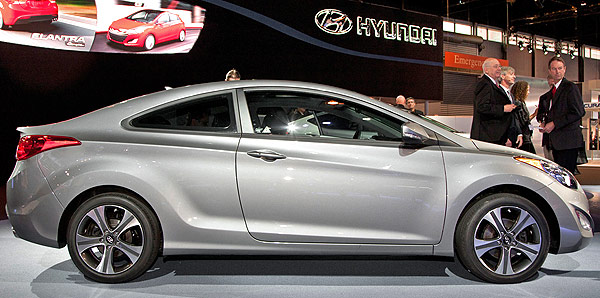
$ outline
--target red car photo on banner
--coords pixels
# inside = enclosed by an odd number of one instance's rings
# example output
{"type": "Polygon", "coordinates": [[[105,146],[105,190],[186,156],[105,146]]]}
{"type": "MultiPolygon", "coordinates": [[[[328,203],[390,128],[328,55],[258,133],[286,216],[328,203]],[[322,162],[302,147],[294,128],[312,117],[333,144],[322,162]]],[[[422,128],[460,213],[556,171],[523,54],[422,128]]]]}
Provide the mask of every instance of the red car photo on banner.
{"type": "Polygon", "coordinates": [[[38,0],[32,1],[10,0],[0,0],[0,30],[16,24],[40,23],[50,23],[58,19],[58,7],[55,0],[38,0]]]}
{"type": "Polygon", "coordinates": [[[156,44],[174,40],[184,41],[186,36],[185,24],[178,15],[165,11],[148,9],[139,11],[119,20],[114,21],[110,26],[108,30],[107,37],[110,41],[127,46],[140,47],[146,50],[150,50],[154,48],[156,44]]]}

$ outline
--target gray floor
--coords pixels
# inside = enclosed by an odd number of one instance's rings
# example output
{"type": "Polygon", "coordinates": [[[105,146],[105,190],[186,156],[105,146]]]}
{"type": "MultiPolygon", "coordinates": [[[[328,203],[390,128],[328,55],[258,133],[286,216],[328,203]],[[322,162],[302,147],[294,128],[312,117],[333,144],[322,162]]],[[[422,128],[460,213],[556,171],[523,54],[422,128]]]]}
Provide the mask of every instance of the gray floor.
{"type": "Polygon", "coordinates": [[[549,255],[537,278],[517,285],[502,285],[486,284],[475,279],[457,263],[450,259],[376,258],[222,258],[167,259],[159,259],[152,270],[133,282],[115,285],[99,284],[85,279],[70,261],[66,248],[58,249],[44,247],[14,238],[8,220],[1,220],[0,225],[0,297],[200,297],[463,297],[597,297],[600,287],[600,233],[597,233],[592,244],[582,251],[564,255],[549,255]]]}

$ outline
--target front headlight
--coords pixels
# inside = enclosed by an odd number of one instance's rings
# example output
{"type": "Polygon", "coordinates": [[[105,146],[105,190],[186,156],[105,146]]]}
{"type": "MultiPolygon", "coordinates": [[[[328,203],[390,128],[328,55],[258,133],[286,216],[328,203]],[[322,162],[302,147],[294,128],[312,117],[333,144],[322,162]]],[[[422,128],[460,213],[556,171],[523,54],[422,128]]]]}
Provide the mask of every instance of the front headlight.
{"type": "Polygon", "coordinates": [[[524,157],[514,157],[515,160],[525,163],[534,167],[548,174],[556,180],[563,185],[572,189],[578,189],[577,181],[573,175],[567,170],[557,164],[552,162],[548,162],[537,159],[530,158],[524,157]]]}
{"type": "Polygon", "coordinates": [[[127,34],[140,34],[144,32],[145,28],[143,27],[137,27],[139,28],[135,28],[124,30],[127,34]]]}

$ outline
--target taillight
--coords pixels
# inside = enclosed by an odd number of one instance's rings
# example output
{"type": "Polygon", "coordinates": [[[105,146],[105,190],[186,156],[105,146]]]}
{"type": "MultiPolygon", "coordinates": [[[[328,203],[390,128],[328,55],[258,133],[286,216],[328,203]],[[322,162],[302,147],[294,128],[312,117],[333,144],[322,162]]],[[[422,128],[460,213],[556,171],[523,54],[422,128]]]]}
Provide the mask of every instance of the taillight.
{"type": "Polygon", "coordinates": [[[19,142],[16,154],[16,160],[24,160],[44,151],[57,148],[69,146],[73,146],[80,145],[81,142],[71,137],[59,136],[30,135],[29,135],[21,138],[19,142]]]}

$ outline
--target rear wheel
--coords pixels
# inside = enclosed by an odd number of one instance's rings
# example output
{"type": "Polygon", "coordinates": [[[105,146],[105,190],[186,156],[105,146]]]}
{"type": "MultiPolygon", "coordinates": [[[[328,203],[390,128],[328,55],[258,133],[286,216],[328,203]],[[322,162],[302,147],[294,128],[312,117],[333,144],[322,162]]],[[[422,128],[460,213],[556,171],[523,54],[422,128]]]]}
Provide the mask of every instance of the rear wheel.
{"type": "Polygon", "coordinates": [[[150,50],[154,48],[156,42],[155,37],[151,34],[147,36],[144,42],[144,47],[146,50],[150,50]]]}
{"type": "Polygon", "coordinates": [[[533,276],[540,268],[548,254],[550,239],[549,227],[545,218],[537,206],[521,196],[503,193],[489,196],[474,204],[464,215],[460,221],[455,236],[455,242],[456,254],[465,267],[476,276],[486,281],[498,283],[512,283],[521,282],[533,276]]]}
{"type": "Polygon", "coordinates": [[[143,274],[156,260],[160,247],[160,232],[157,218],[148,207],[129,195],[118,193],[106,193],[97,195],[84,203],[76,210],[69,224],[67,239],[68,249],[73,262],[86,277],[99,282],[114,283],[129,281],[143,274]]]}

